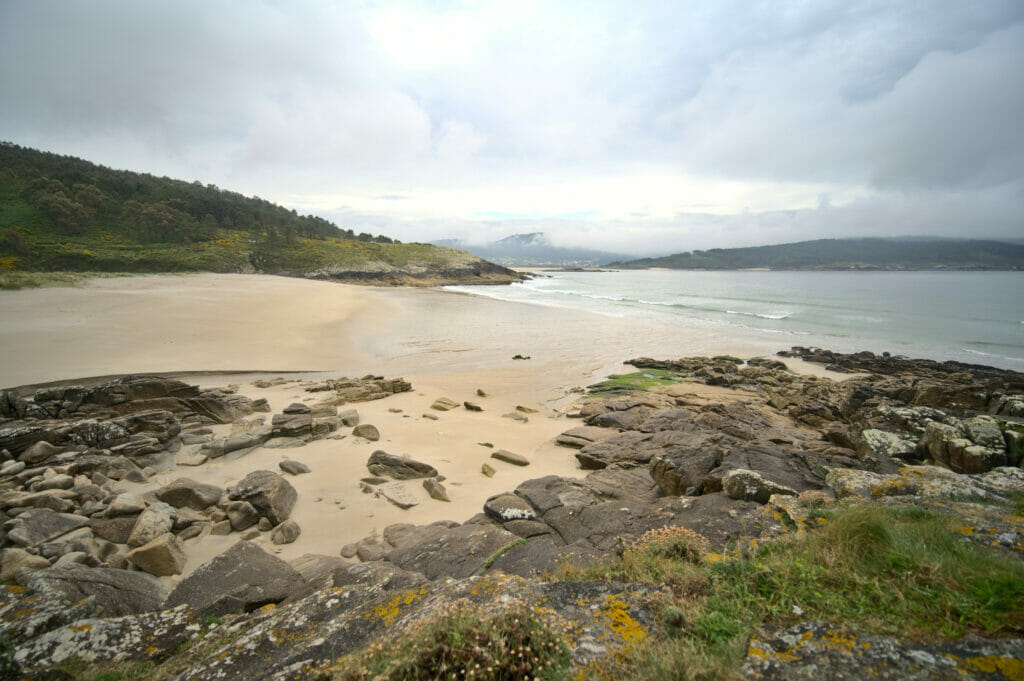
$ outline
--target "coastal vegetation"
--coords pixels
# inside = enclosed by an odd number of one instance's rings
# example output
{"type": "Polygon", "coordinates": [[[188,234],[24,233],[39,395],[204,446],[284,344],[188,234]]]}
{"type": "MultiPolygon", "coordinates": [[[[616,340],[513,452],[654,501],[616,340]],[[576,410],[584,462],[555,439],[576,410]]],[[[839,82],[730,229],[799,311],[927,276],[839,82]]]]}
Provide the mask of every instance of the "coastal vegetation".
{"type": "Polygon", "coordinates": [[[741,248],[697,250],[660,257],[614,261],[605,266],[626,269],[654,268],[730,270],[745,269],[803,270],[923,270],[940,269],[963,270],[1024,270],[1024,244],[974,239],[886,238],[857,238],[853,239],[824,239],[777,245],[741,248]]]}
{"type": "Polygon", "coordinates": [[[823,507],[811,516],[817,526],[812,531],[725,554],[707,551],[707,541],[684,528],[666,528],[642,539],[615,557],[582,566],[567,561],[553,571],[552,578],[571,580],[610,580],[671,585],[674,595],[661,604],[662,619],[670,638],[632,648],[608,678],[663,679],[686,670],[685,678],[737,678],[751,637],[760,625],[787,626],[810,618],[835,621],[860,631],[910,638],[951,639],[974,633],[987,636],[1017,634],[1024,629],[1024,565],[972,544],[957,532],[956,518],[908,505],[891,507],[854,504],[837,508],[823,507]]]}
{"type": "Polygon", "coordinates": [[[391,278],[459,279],[458,272],[475,270],[512,281],[511,272],[454,249],[419,243],[401,243],[386,236],[356,233],[317,216],[300,214],[255,196],[249,197],[219,187],[103,167],[81,159],[32,150],[0,142],[0,274],[5,289],[57,283],[52,279],[10,276],[21,272],[116,272],[139,273],[190,272],[253,272],[322,278],[326,277],[387,283],[391,278]]]}

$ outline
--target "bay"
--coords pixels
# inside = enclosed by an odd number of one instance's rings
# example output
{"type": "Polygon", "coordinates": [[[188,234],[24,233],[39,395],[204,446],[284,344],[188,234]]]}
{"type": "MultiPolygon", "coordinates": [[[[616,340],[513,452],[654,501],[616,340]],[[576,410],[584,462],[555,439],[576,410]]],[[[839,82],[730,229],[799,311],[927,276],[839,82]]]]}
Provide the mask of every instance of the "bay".
{"type": "Polygon", "coordinates": [[[710,334],[723,334],[761,344],[776,342],[780,350],[795,345],[822,347],[843,352],[866,350],[939,360],[956,360],[1024,371],[1024,272],[810,272],[770,271],[679,271],[645,270],[601,272],[545,272],[522,284],[507,286],[463,286],[446,288],[503,300],[592,312],[597,314],[677,325],[690,331],[704,329],[710,334]]]}

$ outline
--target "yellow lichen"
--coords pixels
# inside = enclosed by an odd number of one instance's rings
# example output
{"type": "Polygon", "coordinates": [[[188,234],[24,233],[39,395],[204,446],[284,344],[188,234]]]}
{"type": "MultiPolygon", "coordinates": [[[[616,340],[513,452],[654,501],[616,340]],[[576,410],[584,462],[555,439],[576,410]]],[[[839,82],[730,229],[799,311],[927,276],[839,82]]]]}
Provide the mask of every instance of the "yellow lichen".
{"type": "Polygon", "coordinates": [[[385,626],[389,626],[395,622],[401,613],[399,609],[403,606],[407,606],[423,598],[427,591],[426,587],[419,587],[419,588],[407,590],[396,595],[386,602],[373,607],[367,615],[382,620],[385,626]]]}
{"type": "Polygon", "coordinates": [[[617,594],[608,596],[603,607],[595,615],[602,620],[604,624],[628,644],[638,643],[646,638],[649,634],[641,624],[629,615],[627,607],[617,594]]]}
{"type": "Polygon", "coordinates": [[[89,632],[92,628],[92,624],[81,624],[77,625],[72,625],[71,628],[74,631],[78,631],[89,632]]]}
{"type": "Polygon", "coordinates": [[[981,656],[964,659],[964,667],[969,671],[978,671],[988,674],[994,674],[999,673],[1009,681],[1024,681],[1024,660],[1000,656],[981,656]]]}

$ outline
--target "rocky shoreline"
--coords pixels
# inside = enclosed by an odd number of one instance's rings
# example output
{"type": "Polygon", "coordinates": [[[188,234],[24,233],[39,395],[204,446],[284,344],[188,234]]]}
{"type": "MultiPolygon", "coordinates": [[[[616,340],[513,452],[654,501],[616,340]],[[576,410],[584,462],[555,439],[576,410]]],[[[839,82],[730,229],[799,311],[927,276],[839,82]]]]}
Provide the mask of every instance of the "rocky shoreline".
{"type": "MultiPolygon", "coordinates": [[[[397,524],[329,555],[310,555],[288,563],[246,540],[268,535],[274,545],[293,541],[302,530],[289,516],[297,495],[287,478],[306,473],[299,455],[276,471],[255,470],[227,489],[182,478],[142,495],[124,492],[121,482],[144,482],[158,472],[266,447],[290,447],[344,433],[373,440],[380,436],[348,405],[411,390],[407,381],[372,376],[307,384],[313,403],[298,402],[265,420],[270,407],[231,388],[203,390],[169,378],[130,376],[93,386],[49,386],[30,393],[0,392],[0,545],[3,549],[0,595],[1,668],[16,678],[75,678],[45,675],[73,660],[80,664],[145,662],[176,670],[167,679],[280,679],[330,673],[339,658],[392,639],[460,602],[495,613],[511,601],[551,610],[565,625],[573,669],[585,676],[645,638],[663,639],[669,629],[654,605],[673,591],[671,585],[552,579],[560,564],[614,559],[650,533],[676,527],[700,536],[706,561],[746,555],[767,543],[814,532],[821,506],[851,504],[910,505],[958,518],[965,539],[1019,562],[1024,554],[1024,520],[1011,506],[1024,491],[1024,374],[987,367],[798,348],[784,352],[852,375],[843,381],[791,373],[779,360],[724,357],[629,361],[639,371],[596,384],[564,413],[571,422],[556,442],[574,450],[586,478],[541,477],[490,498],[478,514],[461,523],[397,524]],[[205,534],[236,534],[241,540],[167,590],[159,578],[182,572],[183,543],[205,534]],[[214,436],[215,424],[232,424],[230,436],[214,436]]],[[[754,679],[807,678],[813,665],[819,678],[834,678],[843,667],[876,665],[875,678],[905,678],[928,655],[935,660],[921,678],[1020,678],[1004,672],[1024,666],[1024,621],[1001,638],[924,642],[844,629],[841,622],[808,620],[760,627],[751,640],[741,674],[754,679]],[[960,660],[993,659],[997,677],[960,660]],[[865,646],[828,645],[837,630],[865,646]]],[[[367,460],[367,477],[350,483],[400,506],[407,486],[427,484],[431,497],[444,504],[443,476],[433,467],[380,450],[367,460]]],[[[503,465],[529,464],[512,452],[495,453],[503,465]]],[[[450,401],[433,409],[473,409],[475,404],[450,401]]]]}

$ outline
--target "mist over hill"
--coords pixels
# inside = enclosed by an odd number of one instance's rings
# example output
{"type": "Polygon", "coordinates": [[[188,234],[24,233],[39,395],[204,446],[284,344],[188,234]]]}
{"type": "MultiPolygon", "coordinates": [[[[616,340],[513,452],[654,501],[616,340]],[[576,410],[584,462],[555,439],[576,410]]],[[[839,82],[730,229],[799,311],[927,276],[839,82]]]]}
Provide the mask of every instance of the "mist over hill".
{"type": "Polygon", "coordinates": [[[542,231],[523,234],[515,234],[487,244],[473,244],[457,239],[436,240],[432,244],[465,250],[480,257],[506,266],[567,267],[595,267],[611,260],[620,260],[627,256],[621,254],[581,248],[555,246],[542,231]]]}
{"type": "Polygon", "coordinates": [[[831,270],[1024,270],[1024,244],[993,240],[922,237],[874,238],[824,239],[776,245],[743,248],[698,250],[661,257],[610,261],[606,266],[624,269],[664,268],[673,269],[726,269],[831,270]]]}

